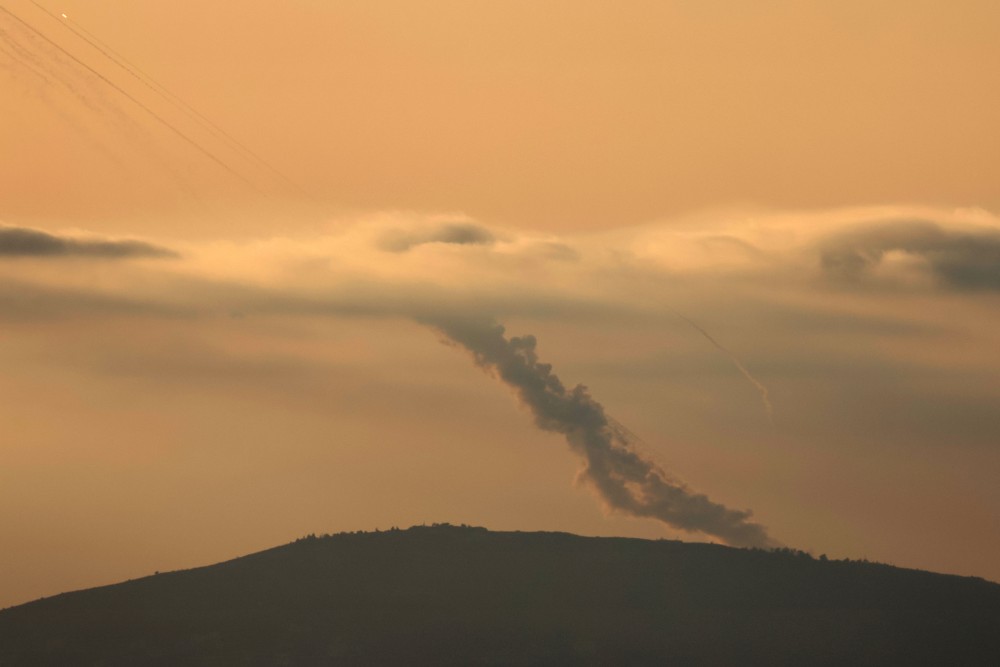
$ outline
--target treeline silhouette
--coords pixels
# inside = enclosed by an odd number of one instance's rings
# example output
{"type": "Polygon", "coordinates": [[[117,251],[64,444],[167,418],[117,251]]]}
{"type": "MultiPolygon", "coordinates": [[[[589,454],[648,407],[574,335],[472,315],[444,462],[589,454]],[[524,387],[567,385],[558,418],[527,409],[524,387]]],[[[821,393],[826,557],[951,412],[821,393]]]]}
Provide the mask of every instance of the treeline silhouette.
{"type": "Polygon", "coordinates": [[[834,560],[792,549],[758,550],[664,540],[581,537],[563,533],[490,532],[483,528],[437,524],[382,531],[305,536],[293,543],[212,566],[157,575],[105,587],[69,593],[0,611],[0,666],[43,665],[712,665],[1000,665],[1000,586],[977,578],[942,575],[863,561],[834,560]]]}

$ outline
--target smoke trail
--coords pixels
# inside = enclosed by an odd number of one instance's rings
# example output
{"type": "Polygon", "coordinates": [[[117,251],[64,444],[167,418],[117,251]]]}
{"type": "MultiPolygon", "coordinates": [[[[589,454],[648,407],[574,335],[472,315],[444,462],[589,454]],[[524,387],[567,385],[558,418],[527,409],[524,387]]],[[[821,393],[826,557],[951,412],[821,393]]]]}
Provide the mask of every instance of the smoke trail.
{"type": "MultiPolygon", "coordinates": [[[[85,138],[95,150],[120,167],[125,167],[107,148],[103,143],[95,140],[90,130],[83,125],[59,105],[52,101],[45,92],[46,87],[51,88],[56,87],[55,79],[49,76],[43,68],[35,65],[35,59],[23,57],[24,50],[4,30],[0,29],[0,54],[7,56],[10,62],[0,62],[0,67],[8,70],[13,79],[23,84],[26,91],[48,105],[51,111],[80,136],[85,138]]],[[[71,86],[63,82],[67,90],[78,99],[89,105],[88,101],[71,86]]]]}
{"type": "MultiPolygon", "coordinates": [[[[43,61],[24,45],[20,43],[14,35],[0,28],[0,37],[9,49],[8,53],[21,68],[32,73],[50,87],[57,87],[57,83],[63,87],[83,105],[94,112],[102,110],[85,95],[72,83],[64,78],[59,76],[54,68],[43,61]]],[[[31,40],[30,32],[26,39],[31,40]]]]}
{"type": "Polygon", "coordinates": [[[29,0],[34,5],[137,81],[160,97],[180,110],[228,146],[270,172],[299,193],[311,198],[310,194],[270,163],[174,93],[85,28],[65,14],[57,15],[35,0],[29,0]]]}
{"type": "Polygon", "coordinates": [[[51,79],[43,72],[25,58],[22,52],[23,48],[4,30],[0,28],[0,53],[7,57],[2,66],[9,71],[14,78],[19,78],[23,72],[27,72],[48,85],[54,85],[51,79]]]}
{"type": "MultiPolygon", "coordinates": [[[[20,43],[14,35],[0,28],[0,51],[10,58],[10,64],[7,68],[15,79],[24,84],[25,90],[43,102],[68,126],[73,128],[78,135],[86,138],[94,149],[115,164],[123,168],[123,164],[107,147],[104,142],[96,141],[92,132],[69,113],[54,99],[48,95],[48,91],[62,89],[87,108],[99,114],[105,110],[94,102],[66,77],[60,76],[56,68],[40,58],[26,46],[20,43]]],[[[29,33],[26,38],[34,46],[38,45],[29,33]]],[[[56,56],[53,61],[60,62],[56,56]]]]}
{"type": "Polygon", "coordinates": [[[178,137],[229,173],[234,177],[259,194],[264,194],[253,183],[224,161],[183,132],[148,106],[126,91],[121,87],[92,67],[78,58],[41,32],[9,10],[0,5],[0,10],[52,46],[144,111],[155,120],[178,137]]]}
{"type": "Polygon", "coordinates": [[[676,316],[683,320],[700,333],[715,347],[728,356],[731,361],[742,374],[757,390],[760,394],[769,422],[773,424],[773,407],[769,397],[769,389],[754,377],[735,354],[721,344],[703,328],[689,318],[675,310],[670,309],[676,316]]]}
{"type": "Polygon", "coordinates": [[[50,96],[50,92],[67,93],[99,118],[111,113],[118,122],[114,125],[115,131],[149,150],[148,157],[168,174],[176,185],[196,200],[201,200],[199,193],[190,187],[183,175],[161,157],[151,144],[144,128],[116,102],[107,98],[105,89],[94,89],[101,81],[87,79],[87,74],[40,37],[30,26],[13,24],[19,35],[0,28],[0,47],[6,45],[11,64],[7,69],[25,85],[26,91],[40,100],[68,126],[74,129],[77,135],[86,140],[92,149],[117,167],[128,178],[136,178],[134,165],[127,164],[114,152],[112,144],[95,135],[95,127],[60,104],[59,98],[50,96]],[[22,72],[32,76],[28,78],[19,77],[22,72]]]}
{"type": "Polygon", "coordinates": [[[532,336],[506,338],[504,328],[493,320],[438,317],[420,319],[441,332],[447,339],[471,352],[477,365],[494,374],[514,390],[520,400],[532,413],[539,428],[563,434],[572,450],[584,458],[586,465],[581,474],[611,508],[638,517],[653,518],[680,529],[714,536],[734,546],[776,546],[763,526],[751,521],[752,512],[730,509],[690,490],[687,486],[671,478],[651,460],[637,453],[627,431],[607,416],[602,405],[595,401],[582,384],[568,390],[552,371],[551,365],[540,362],[535,351],[536,339],[532,336]]]}

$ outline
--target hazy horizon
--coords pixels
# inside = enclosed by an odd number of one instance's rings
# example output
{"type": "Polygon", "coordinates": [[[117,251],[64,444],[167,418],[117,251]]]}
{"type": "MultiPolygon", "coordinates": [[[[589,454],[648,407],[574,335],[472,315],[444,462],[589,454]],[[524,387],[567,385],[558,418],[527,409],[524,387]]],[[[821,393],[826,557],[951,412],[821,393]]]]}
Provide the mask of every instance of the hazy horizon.
{"type": "Polygon", "coordinates": [[[307,535],[448,521],[504,530],[533,530],[774,545],[1000,581],[1000,382],[1000,169],[999,6],[989,2],[630,2],[405,3],[398,0],[264,3],[12,0],[0,15],[0,387],[0,608],[69,590],[223,560],[307,535]]]}

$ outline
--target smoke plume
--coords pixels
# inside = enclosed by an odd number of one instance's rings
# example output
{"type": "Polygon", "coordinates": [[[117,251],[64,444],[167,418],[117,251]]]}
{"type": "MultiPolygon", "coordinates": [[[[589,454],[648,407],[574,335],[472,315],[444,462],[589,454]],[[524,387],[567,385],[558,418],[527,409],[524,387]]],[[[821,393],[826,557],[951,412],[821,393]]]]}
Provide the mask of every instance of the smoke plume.
{"type": "Polygon", "coordinates": [[[675,528],[714,536],[731,545],[766,547],[776,545],[761,525],[751,521],[752,512],[730,509],[672,479],[655,463],[637,452],[627,431],[606,415],[603,406],[592,398],[583,385],[568,390],[552,371],[551,365],[538,361],[534,336],[506,337],[504,328],[493,320],[437,317],[422,320],[443,334],[447,339],[471,352],[477,365],[494,374],[514,390],[520,400],[532,413],[539,428],[564,435],[572,450],[584,459],[585,466],[580,475],[589,482],[610,508],[633,516],[657,519],[675,528]]]}

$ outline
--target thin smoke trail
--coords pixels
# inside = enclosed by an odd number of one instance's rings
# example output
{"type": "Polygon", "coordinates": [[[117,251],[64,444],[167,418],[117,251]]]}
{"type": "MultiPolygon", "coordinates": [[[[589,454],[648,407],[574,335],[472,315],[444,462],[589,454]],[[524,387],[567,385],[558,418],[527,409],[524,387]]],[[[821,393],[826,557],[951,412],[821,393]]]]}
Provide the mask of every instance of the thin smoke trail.
{"type": "Polygon", "coordinates": [[[201,201],[200,195],[190,187],[183,176],[170,163],[163,160],[150,144],[146,131],[118,102],[107,97],[108,92],[101,81],[88,76],[87,72],[65,57],[48,42],[24,26],[10,22],[19,34],[0,28],[0,35],[20,56],[18,63],[21,68],[35,75],[36,80],[23,80],[30,92],[44,102],[66,124],[87,140],[93,150],[108,159],[128,178],[135,178],[135,168],[124,162],[112,149],[110,143],[95,136],[94,129],[64,108],[57,99],[49,96],[48,91],[63,90],[98,117],[108,114],[116,118],[115,133],[123,135],[127,134],[131,139],[149,150],[148,157],[168,174],[176,185],[195,200],[201,201]],[[45,84],[41,88],[31,83],[45,84]]]}
{"type": "MultiPolygon", "coordinates": [[[[31,93],[44,101],[48,101],[47,97],[42,91],[46,87],[57,87],[57,80],[74,96],[89,106],[89,101],[72,86],[47,72],[42,63],[35,58],[4,30],[0,28],[0,54],[6,55],[9,62],[3,65],[15,79],[21,81],[31,93]],[[44,84],[40,90],[38,83],[44,84]]],[[[93,140],[90,132],[56,104],[49,104],[52,111],[59,116],[61,120],[71,127],[79,134],[93,140]]],[[[103,145],[95,142],[95,147],[107,157],[113,159],[103,145]]]]}
{"type": "MultiPolygon", "coordinates": [[[[37,30],[31,31],[28,26],[21,25],[20,30],[26,42],[48,57],[42,58],[32,50],[14,40],[13,44],[25,59],[33,63],[37,70],[45,72],[44,82],[53,88],[62,87],[84,106],[99,115],[108,114],[114,115],[119,123],[115,132],[122,133],[142,129],[133,115],[129,114],[117,101],[108,98],[102,82],[86,76],[87,72],[63,57],[59,51],[53,48],[50,40],[43,41],[37,30]]],[[[197,193],[187,186],[183,178],[171,165],[160,158],[155,150],[150,150],[149,157],[169,174],[182,189],[194,198],[199,198],[197,193]]],[[[105,142],[97,142],[93,144],[103,154],[121,167],[125,166],[107,150],[105,142]]],[[[151,149],[145,130],[130,135],[133,140],[142,142],[145,147],[151,149]]],[[[89,130],[84,130],[79,123],[70,120],[70,125],[93,139],[89,130]]],[[[65,121],[70,119],[64,112],[59,114],[65,121]]],[[[59,106],[53,102],[49,104],[54,108],[59,106]]]]}
{"type": "Polygon", "coordinates": [[[66,92],[86,108],[98,115],[111,114],[117,119],[116,133],[128,132],[132,139],[150,150],[149,158],[167,173],[176,185],[195,200],[202,201],[198,192],[191,188],[175,167],[161,158],[148,142],[145,131],[134,132],[142,129],[133,116],[126,112],[118,102],[107,99],[105,89],[95,90],[102,82],[86,78],[86,73],[40,38],[37,33],[15,24],[19,34],[0,28],[0,45],[5,44],[13,62],[8,68],[14,76],[21,72],[30,74],[35,78],[21,79],[30,93],[40,99],[69,127],[86,140],[94,151],[104,157],[129,178],[135,178],[135,168],[127,164],[111,149],[111,144],[94,135],[94,129],[63,107],[57,99],[49,96],[48,91],[66,92]],[[36,51],[45,53],[46,58],[40,57],[36,51]]]}
{"type": "Polygon", "coordinates": [[[9,49],[8,53],[22,68],[33,73],[46,84],[54,87],[58,85],[64,88],[87,108],[96,111],[100,110],[99,106],[70,82],[63,77],[58,76],[53,67],[49,66],[39,58],[28,48],[21,44],[13,34],[5,30],[0,29],[0,37],[9,49]]]}
{"type": "Polygon", "coordinates": [[[265,194],[249,180],[220,158],[191,138],[153,110],[98,71],[68,51],[6,8],[0,5],[0,10],[38,36],[109,86],[144,111],[163,126],[253,190],[259,194],[265,194]]]}
{"type": "Polygon", "coordinates": [[[93,150],[126,173],[130,173],[129,169],[109,148],[106,142],[102,142],[95,137],[92,129],[88,127],[47,94],[47,90],[62,88],[87,108],[99,114],[106,110],[99,104],[95,102],[76,85],[64,76],[60,76],[57,68],[53,67],[40,58],[29,48],[21,44],[13,34],[0,28],[0,48],[10,59],[9,71],[22,82],[28,91],[46,104],[50,110],[64,123],[87,141],[93,150]],[[27,77],[22,76],[26,72],[27,77]]]}
{"type": "Polygon", "coordinates": [[[153,77],[137,66],[80,24],[65,14],[57,15],[34,0],[29,0],[37,7],[62,25],[140,83],[179,109],[231,148],[270,172],[292,188],[306,196],[311,196],[304,189],[258,154],[184,100],[161,84],[153,77]]]}
{"type": "Polygon", "coordinates": [[[52,88],[64,88],[84,106],[97,114],[112,113],[122,122],[134,126],[134,120],[127,115],[119,105],[107,99],[104,90],[95,90],[94,81],[81,75],[81,70],[51,47],[51,42],[44,41],[37,31],[22,23],[19,28],[24,44],[11,32],[0,30],[9,44],[20,55],[22,64],[26,66],[30,63],[33,70],[41,76],[46,84],[52,88]],[[41,58],[37,53],[44,53],[47,57],[41,58]]]}
{"type": "Polygon", "coordinates": [[[37,58],[24,59],[20,53],[26,53],[30,56],[30,52],[17,50],[11,47],[11,37],[0,28],[0,52],[9,58],[9,64],[1,65],[9,71],[14,78],[24,84],[26,91],[46,103],[51,112],[58,116],[61,121],[74,130],[77,135],[85,139],[93,149],[128,174],[127,166],[110,150],[106,144],[94,137],[93,132],[46,94],[46,88],[57,87],[57,81],[75,97],[90,107],[89,101],[70,85],[56,76],[50,76],[40,63],[36,67],[37,58]]]}
{"type": "Polygon", "coordinates": [[[582,384],[568,390],[548,365],[538,360],[534,336],[506,337],[504,328],[493,320],[436,316],[421,318],[422,322],[439,331],[448,341],[471,352],[476,364],[494,375],[514,390],[523,405],[531,411],[539,428],[562,434],[573,451],[586,461],[580,477],[587,480],[610,508],[633,516],[656,519],[674,528],[713,536],[735,546],[773,547],[778,545],[761,525],[752,521],[750,511],[733,510],[698,493],[671,477],[650,458],[639,453],[629,432],[607,416],[602,405],[593,399],[582,384]]]}
{"type": "Polygon", "coordinates": [[[746,379],[754,386],[759,393],[767,415],[769,422],[773,424],[773,407],[769,397],[769,391],[765,385],[755,378],[734,353],[720,343],[702,327],[692,320],[674,309],[670,309],[676,316],[683,320],[702,335],[705,338],[717,349],[725,354],[746,379]]]}
{"type": "Polygon", "coordinates": [[[48,85],[54,85],[53,80],[41,69],[24,56],[22,49],[5,30],[0,29],[0,52],[7,57],[7,61],[3,66],[15,75],[21,70],[25,71],[36,77],[44,83],[48,85]]]}

